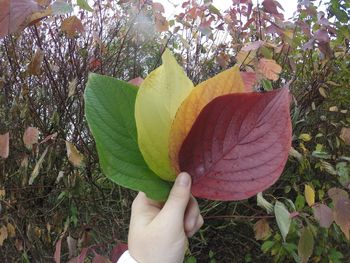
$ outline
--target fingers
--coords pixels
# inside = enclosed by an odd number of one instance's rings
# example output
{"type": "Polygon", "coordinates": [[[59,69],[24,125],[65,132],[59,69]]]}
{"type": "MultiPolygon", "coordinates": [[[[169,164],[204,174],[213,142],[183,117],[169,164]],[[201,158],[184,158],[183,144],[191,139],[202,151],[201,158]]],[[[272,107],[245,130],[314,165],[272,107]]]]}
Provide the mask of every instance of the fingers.
{"type": "Polygon", "coordinates": [[[193,229],[192,229],[188,232],[186,232],[186,236],[188,237],[192,237],[202,226],[204,222],[203,217],[200,215],[198,215],[196,222],[196,223],[193,229]]]}
{"type": "Polygon", "coordinates": [[[200,210],[197,202],[195,198],[192,196],[188,204],[185,214],[184,222],[184,226],[185,232],[188,237],[190,237],[199,230],[199,229],[203,224],[203,219],[201,215],[200,214],[200,210]]]}
{"type": "Polygon", "coordinates": [[[161,217],[166,217],[165,221],[166,220],[170,220],[175,222],[183,222],[184,218],[185,211],[189,202],[190,197],[191,179],[188,173],[180,173],[177,177],[172,189],[166,202],[160,214],[161,217]]]}
{"type": "Polygon", "coordinates": [[[131,224],[138,224],[142,226],[146,225],[152,221],[154,217],[158,214],[161,209],[163,205],[163,203],[162,202],[158,202],[148,198],[147,197],[143,192],[140,192],[134,200],[132,206],[131,220],[131,224]]]}

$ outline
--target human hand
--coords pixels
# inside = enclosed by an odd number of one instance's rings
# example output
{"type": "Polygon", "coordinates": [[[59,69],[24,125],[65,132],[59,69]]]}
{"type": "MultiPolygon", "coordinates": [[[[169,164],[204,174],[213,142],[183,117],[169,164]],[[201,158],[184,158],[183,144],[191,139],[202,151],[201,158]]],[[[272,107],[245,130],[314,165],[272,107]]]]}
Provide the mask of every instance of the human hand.
{"type": "Polygon", "coordinates": [[[186,247],[188,242],[187,238],[190,237],[199,230],[203,223],[203,219],[200,213],[197,201],[192,197],[190,192],[191,184],[191,177],[186,173],[180,173],[177,177],[173,187],[165,204],[148,199],[144,193],[140,192],[133,202],[132,209],[128,241],[130,255],[139,263],[178,263],[183,262],[186,247]]]}

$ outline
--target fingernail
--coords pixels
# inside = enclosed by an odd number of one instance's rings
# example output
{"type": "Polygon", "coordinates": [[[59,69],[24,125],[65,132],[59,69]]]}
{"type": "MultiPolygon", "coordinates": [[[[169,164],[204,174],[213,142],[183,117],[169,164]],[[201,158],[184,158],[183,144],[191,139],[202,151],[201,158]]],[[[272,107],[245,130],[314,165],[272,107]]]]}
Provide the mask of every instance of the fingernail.
{"type": "Polygon", "coordinates": [[[181,173],[177,176],[176,180],[176,184],[179,186],[180,186],[184,187],[189,185],[191,180],[190,181],[190,177],[189,174],[185,173],[181,173]]]}

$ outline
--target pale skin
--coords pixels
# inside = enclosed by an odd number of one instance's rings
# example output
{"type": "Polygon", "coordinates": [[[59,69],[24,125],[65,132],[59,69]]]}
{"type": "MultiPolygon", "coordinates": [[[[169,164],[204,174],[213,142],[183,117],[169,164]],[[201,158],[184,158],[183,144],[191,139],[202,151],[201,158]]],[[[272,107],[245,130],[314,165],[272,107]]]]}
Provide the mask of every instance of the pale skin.
{"type": "Polygon", "coordinates": [[[203,220],[196,199],[191,196],[190,187],[191,189],[191,177],[186,173],[180,173],[177,178],[171,191],[167,201],[164,203],[154,201],[146,197],[144,193],[140,192],[133,202],[128,240],[129,250],[131,256],[139,263],[179,263],[183,262],[186,248],[188,243],[188,238],[195,234],[203,224],[203,220]]]}

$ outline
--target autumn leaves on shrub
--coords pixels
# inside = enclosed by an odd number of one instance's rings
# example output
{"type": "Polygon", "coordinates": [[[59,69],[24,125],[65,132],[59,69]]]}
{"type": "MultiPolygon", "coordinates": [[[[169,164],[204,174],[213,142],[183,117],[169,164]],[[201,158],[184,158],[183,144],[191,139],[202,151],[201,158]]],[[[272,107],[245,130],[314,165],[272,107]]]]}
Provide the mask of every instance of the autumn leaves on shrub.
{"type": "Polygon", "coordinates": [[[101,166],[105,174],[113,181],[125,187],[144,192],[152,199],[165,200],[172,183],[180,171],[190,172],[193,180],[192,193],[197,197],[216,200],[239,200],[251,197],[271,186],[280,176],[286,163],[291,145],[291,125],[289,109],[290,99],[288,89],[283,88],[263,93],[253,92],[250,75],[239,71],[237,65],[201,83],[195,87],[177,63],[170,51],[164,50],[162,65],[148,75],[139,88],[123,81],[95,74],[90,75],[85,94],[87,120],[95,138],[101,166]]]}

